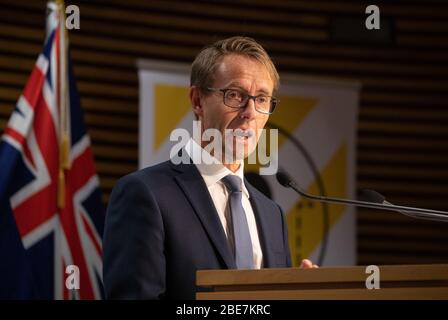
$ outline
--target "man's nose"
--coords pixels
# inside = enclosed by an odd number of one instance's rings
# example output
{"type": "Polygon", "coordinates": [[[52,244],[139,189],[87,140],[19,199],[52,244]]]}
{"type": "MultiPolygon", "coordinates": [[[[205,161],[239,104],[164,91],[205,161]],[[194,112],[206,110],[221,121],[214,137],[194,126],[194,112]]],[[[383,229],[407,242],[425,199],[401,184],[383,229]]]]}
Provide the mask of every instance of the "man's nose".
{"type": "Polygon", "coordinates": [[[249,98],[244,108],[242,108],[241,114],[243,118],[244,118],[247,120],[252,120],[256,117],[258,112],[255,107],[255,98],[251,98],[253,97],[249,98]]]}

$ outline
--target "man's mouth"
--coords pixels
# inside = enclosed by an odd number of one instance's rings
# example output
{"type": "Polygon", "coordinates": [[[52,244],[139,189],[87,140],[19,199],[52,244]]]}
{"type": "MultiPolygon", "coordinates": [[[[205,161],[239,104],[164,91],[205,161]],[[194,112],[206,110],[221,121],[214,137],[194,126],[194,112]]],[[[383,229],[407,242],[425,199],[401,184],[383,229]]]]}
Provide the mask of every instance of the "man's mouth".
{"type": "Polygon", "coordinates": [[[254,131],[251,129],[245,129],[247,130],[240,129],[236,129],[232,131],[233,135],[233,136],[239,140],[247,140],[253,136],[254,135],[254,131]]]}

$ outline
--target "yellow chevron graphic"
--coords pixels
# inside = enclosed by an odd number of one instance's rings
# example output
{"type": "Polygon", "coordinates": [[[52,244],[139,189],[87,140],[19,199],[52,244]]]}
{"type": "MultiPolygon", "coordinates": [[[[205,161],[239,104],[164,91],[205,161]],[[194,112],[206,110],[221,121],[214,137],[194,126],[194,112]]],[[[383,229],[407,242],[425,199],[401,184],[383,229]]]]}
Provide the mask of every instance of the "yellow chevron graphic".
{"type": "MultiPolygon", "coordinates": [[[[284,96],[279,96],[280,102],[275,111],[270,117],[268,121],[281,127],[290,133],[294,132],[298,126],[299,126],[318,103],[318,99],[314,97],[284,96]]],[[[259,164],[248,164],[246,159],[245,166],[245,172],[259,172],[259,164]]],[[[279,151],[286,140],[285,136],[279,134],[279,141],[278,145],[279,151]]],[[[269,128],[267,131],[267,140],[266,145],[268,150],[268,154],[270,154],[269,145],[270,147],[269,128]]]]}
{"type": "MultiPolygon", "coordinates": [[[[310,201],[302,198],[288,211],[287,218],[289,237],[289,241],[293,265],[298,266],[303,258],[307,258],[321,242],[323,238],[322,230],[323,216],[322,204],[310,201]]],[[[347,171],[348,147],[344,143],[337,151],[321,173],[321,177],[324,183],[326,194],[336,197],[347,197],[347,171]]],[[[329,205],[329,230],[338,221],[345,209],[345,206],[339,205],[329,205]]],[[[306,191],[313,194],[319,194],[316,182],[315,182],[306,191]]]]}
{"type": "Polygon", "coordinates": [[[154,87],[154,132],[154,151],[158,150],[158,149],[165,140],[169,138],[171,131],[177,127],[179,123],[187,114],[191,109],[190,103],[188,97],[189,88],[187,87],[168,84],[156,84],[154,87]]]}

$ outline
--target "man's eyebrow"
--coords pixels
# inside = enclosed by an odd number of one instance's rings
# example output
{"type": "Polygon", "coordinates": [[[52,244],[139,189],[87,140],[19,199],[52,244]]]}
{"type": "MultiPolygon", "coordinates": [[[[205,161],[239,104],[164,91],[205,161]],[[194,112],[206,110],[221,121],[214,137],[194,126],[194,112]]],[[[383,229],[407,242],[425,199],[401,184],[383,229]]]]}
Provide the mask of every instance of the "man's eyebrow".
{"type": "MultiPolygon", "coordinates": [[[[225,87],[227,88],[237,88],[242,90],[246,92],[248,92],[247,91],[241,83],[237,82],[232,82],[225,87]]],[[[269,91],[263,88],[262,88],[258,90],[257,91],[257,92],[265,95],[270,95],[269,91]]]]}
{"type": "Polygon", "coordinates": [[[230,87],[237,88],[238,88],[242,90],[245,90],[242,84],[238,82],[232,82],[225,87],[227,88],[232,88],[230,87]]]}

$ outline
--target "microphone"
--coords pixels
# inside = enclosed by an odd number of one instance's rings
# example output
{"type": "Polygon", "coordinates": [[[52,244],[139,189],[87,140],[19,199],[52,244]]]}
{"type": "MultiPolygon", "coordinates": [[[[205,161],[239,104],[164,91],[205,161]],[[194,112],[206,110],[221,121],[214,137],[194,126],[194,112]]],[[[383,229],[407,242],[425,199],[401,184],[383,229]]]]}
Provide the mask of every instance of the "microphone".
{"type": "Polygon", "coordinates": [[[407,216],[420,219],[448,222],[448,212],[428,209],[427,209],[394,205],[385,200],[385,197],[377,192],[372,190],[363,190],[362,195],[363,201],[330,197],[319,196],[306,193],[306,192],[299,188],[296,182],[284,171],[278,171],[276,175],[277,181],[283,186],[287,188],[291,188],[304,197],[315,201],[334,204],[341,204],[362,207],[385,210],[395,211],[407,216]]]}
{"type": "Polygon", "coordinates": [[[426,209],[414,208],[410,207],[396,206],[389,202],[385,200],[385,197],[381,194],[373,190],[367,189],[363,189],[365,190],[361,190],[361,198],[367,201],[373,202],[390,206],[396,207],[398,212],[402,214],[413,218],[448,222],[448,217],[446,212],[442,211],[426,209]],[[408,209],[398,209],[399,208],[410,208],[408,209]]]}

